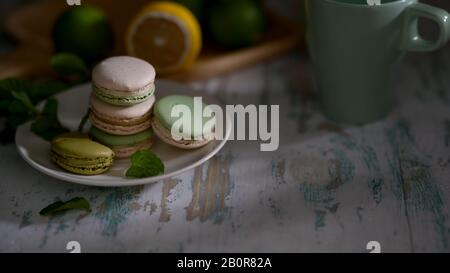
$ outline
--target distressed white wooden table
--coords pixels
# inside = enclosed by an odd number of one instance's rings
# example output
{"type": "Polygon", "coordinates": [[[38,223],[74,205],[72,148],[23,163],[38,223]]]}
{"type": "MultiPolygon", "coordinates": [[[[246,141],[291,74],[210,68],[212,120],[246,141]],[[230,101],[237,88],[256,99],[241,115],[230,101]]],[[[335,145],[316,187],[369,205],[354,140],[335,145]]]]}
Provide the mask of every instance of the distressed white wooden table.
{"type": "Polygon", "coordinates": [[[79,241],[84,252],[162,252],[224,251],[287,252],[308,251],[319,252],[338,251],[365,252],[368,241],[380,241],[382,251],[402,251],[413,252],[449,250],[450,146],[450,47],[432,55],[410,56],[399,73],[397,81],[397,104],[390,116],[379,122],[359,127],[342,126],[328,122],[316,108],[310,92],[307,65],[302,55],[295,54],[259,65],[244,71],[192,85],[217,96],[229,104],[280,104],[280,150],[273,152],[259,152],[259,142],[233,141],[228,143],[220,154],[202,166],[175,178],[143,187],[121,188],[93,188],[66,183],[47,177],[28,166],[19,156],[14,145],[0,146],[0,251],[65,252],[66,242],[74,240],[79,241]],[[85,196],[91,203],[93,210],[89,215],[77,212],[50,218],[38,215],[40,209],[57,199],[65,200],[77,196],[85,196]]]}
{"type": "Polygon", "coordinates": [[[47,177],[28,166],[19,156],[13,144],[0,147],[0,251],[43,252],[65,252],[66,243],[75,240],[81,242],[82,252],[230,252],[234,251],[275,252],[365,252],[368,241],[379,241],[382,251],[426,252],[430,251],[449,252],[450,236],[450,47],[433,54],[408,56],[397,78],[397,99],[395,109],[385,120],[359,127],[344,126],[328,122],[317,109],[312,95],[307,62],[302,54],[294,54],[227,76],[193,84],[193,87],[217,96],[228,104],[280,104],[280,146],[278,152],[259,152],[259,142],[230,141],[221,152],[207,163],[178,177],[143,187],[121,188],[93,188],[66,183],[47,177]],[[49,218],[38,215],[39,210],[57,199],[66,200],[76,196],[85,196],[91,203],[93,210],[89,216],[79,212],[71,212],[61,216],[49,218]]]}

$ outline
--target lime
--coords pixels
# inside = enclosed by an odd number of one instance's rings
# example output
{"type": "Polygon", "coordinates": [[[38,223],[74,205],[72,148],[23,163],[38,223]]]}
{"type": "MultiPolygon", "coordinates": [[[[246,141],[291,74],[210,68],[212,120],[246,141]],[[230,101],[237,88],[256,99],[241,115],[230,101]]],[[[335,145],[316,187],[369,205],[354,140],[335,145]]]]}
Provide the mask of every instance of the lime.
{"type": "Polygon", "coordinates": [[[262,7],[258,1],[250,0],[229,1],[225,0],[215,2],[211,7],[211,10],[209,16],[209,29],[212,36],[217,42],[226,47],[240,47],[250,45],[258,41],[262,38],[265,28],[265,18],[263,14],[262,7]]]}
{"type": "Polygon", "coordinates": [[[68,9],[57,19],[52,32],[53,39],[56,52],[69,52],[77,55],[89,63],[92,63],[99,60],[112,48],[113,42],[113,33],[105,15],[102,10],[92,6],[83,5],[68,9]]]}

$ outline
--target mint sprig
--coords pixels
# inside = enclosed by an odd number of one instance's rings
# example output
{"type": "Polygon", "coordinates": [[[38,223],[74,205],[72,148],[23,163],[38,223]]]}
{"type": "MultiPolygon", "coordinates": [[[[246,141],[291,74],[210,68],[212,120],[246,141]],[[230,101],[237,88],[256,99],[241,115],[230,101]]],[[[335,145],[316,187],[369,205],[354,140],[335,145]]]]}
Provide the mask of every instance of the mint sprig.
{"type": "Polygon", "coordinates": [[[45,216],[49,216],[63,213],[70,210],[82,210],[86,211],[91,212],[91,208],[89,203],[85,198],[81,197],[76,197],[74,198],[64,202],[62,201],[58,201],[47,206],[40,211],[39,214],[45,216]]]}
{"type": "Polygon", "coordinates": [[[48,141],[53,140],[57,136],[63,133],[69,132],[69,130],[62,126],[58,119],[57,112],[58,103],[56,99],[52,98],[48,99],[41,114],[35,119],[31,125],[31,131],[37,135],[48,141]]]}
{"type": "Polygon", "coordinates": [[[63,90],[68,89],[69,85],[61,81],[57,80],[50,80],[46,80],[40,81],[33,83],[29,92],[28,91],[31,101],[32,99],[33,104],[36,104],[58,93],[63,90]]]}
{"type": "Polygon", "coordinates": [[[0,143],[6,143],[11,142],[14,138],[14,133],[16,128],[27,121],[35,119],[39,117],[40,113],[36,110],[35,105],[46,98],[55,94],[68,87],[63,82],[47,80],[34,83],[20,79],[10,78],[8,79],[0,80],[0,117],[4,117],[6,122],[3,129],[0,133],[0,143]]]}
{"type": "Polygon", "coordinates": [[[26,112],[34,114],[38,113],[37,112],[29,96],[24,92],[11,91],[11,94],[16,101],[11,102],[14,103],[20,103],[19,105],[11,107],[10,111],[13,112],[17,110],[21,106],[25,107],[24,108],[19,110],[19,112],[26,112]]]}
{"type": "Polygon", "coordinates": [[[51,97],[61,91],[69,87],[89,80],[90,69],[82,59],[75,55],[68,53],[60,53],[53,56],[50,60],[50,66],[54,69],[53,79],[49,78],[30,81],[16,78],[0,79],[0,118],[4,118],[5,122],[0,131],[0,143],[8,143],[14,140],[15,131],[19,126],[28,121],[34,120],[33,131],[48,140],[58,132],[64,132],[57,121],[56,115],[45,113],[39,113],[35,107],[38,103],[51,97]],[[49,133],[44,132],[49,129],[49,133]]]}
{"type": "Polygon", "coordinates": [[[131,164],[130,168],[126,171],[126,176],[132,178],[142,178],[155,176],[159,175],[164,174],[165,167],[163,163],[159,157],[155,154],[149,150],[143,150],[137,152],[132,155],[131,160],[131,164]]]}

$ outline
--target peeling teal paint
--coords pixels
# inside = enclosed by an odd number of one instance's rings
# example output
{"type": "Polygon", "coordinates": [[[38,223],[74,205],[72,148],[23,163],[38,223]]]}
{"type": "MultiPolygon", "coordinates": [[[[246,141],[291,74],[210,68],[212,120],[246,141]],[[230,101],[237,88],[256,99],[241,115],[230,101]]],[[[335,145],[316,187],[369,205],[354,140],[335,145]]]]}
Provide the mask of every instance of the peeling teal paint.
{"type": "Polygon", "coordinates": [[[70,227],[70,225],[63,223],[65,222],[60,222],[57,227],[55,233],[56,234],[61,233],[59,232],[64,232],[66,229],[70,227]]]}
{"type": "Polygon", "coordinates": [[[447,218],[444,212],[444,205],[442,193],[432,174],[430,160],[417,150],[415,141],[410,131],[410,124],[404,120],[399,120],[394,126],[387,131],[387,136],[393,152],[392,156],[389,160],[393,177],[393,189],[396,196],[404,202],[407,217],[415,217],[414,215],[421,214],[425,212],[431,213],[434,219],[433,222],[436,230],[440,237],[440,241],[444,250],[448,250],[448,232],[446,224],[447,218]]]}
{"type": "Polygon", "coordinates": [[[129,187],[125,188],[121,188],[107,189],[111,192],[105,198],[102,204],[100,205],[95,214],[95,217],[99,219],[101,223],[102,227],[102,235],[107,236],[115,236],[117,233],[119,225],[125,221],[133,211],[130,207],[129,204],[136,200],[139,196],[139,194],[143,188],[141,187],[129,187]]]}
{"type": "Polygon", "coordinates": [[[281,208],[277,205],[276,201],[271,198],[268,198],[268,203],[272,213],[276,219],[280,220],[282,217],[282,213],[281,208]]]}
{"type": "Polygon", "coordinates": [[[338,202],[339,203],[334,203],[334,204],[330,206],[326,206],[326,208],[330,213],[335,214],[336,214],[336,213],[338,210],[340,203],[338,202]]]}
{"type": "Polygon", "coordinates": [[[393,178],[391,181],[391,190],[395,197],[399,200],[404,200],[403,184],[402,180],[403,180],[401,172],[400,159],[400,146],[402,141],[406,141],[409,143],[415,143],[409,131],[409,123],[404,120],[399,120],[393,127],[388,129],[386,133],[392,152],[391,156],[387,155],[388,159],[388,162],[393,178]]]}
{"type": "Polygon", "coordinates": [[[53,223],[57,220],[58,220],[63,216],[61,215],[57,215],[55,216],[51,216],[48,220],[44,233],[43,237],[42,237],[40,245],[38,247],[42,249],[47,244],[48,238],[49,240],[51,229],[52,231],[53,223]]]}
{"type": "Polygon", "coordinates": [[[303,193],[303,196],[304,200],[310,203],[317,203],[328,197],[328,194],[323,187],[317,185],[309,184],[305,182],[301,184],[300,185],[299,191],[303,193]]]}
{"type": "Polygon", "coordinates": [[[379,165],[379,161],[375,151],[371,146],[358,143],[354,138],[345,135],[337,134],[336,136],[330,139],[330,143],[338,143],[349,149],[349,150],[356,151],[361,155],[364,162],[366,166],[369,170],[380,171],[379,165]]]}
{"type": "Polygon", "coordinates": [[[402,201],[404,198],[403,192],[402,179],[400,171],[399,160],[396,155],[392,158],[388,158],[388,162],[390,170],[392,175],[391,186],[391,191],[396,199],[402,201]]]}
{"type": "Polygon", "coordinates": [[[23,212],[20,225],[19,224],[19,229],[23,228],[24,227],[28,226],[32,224],[31,218],[32,214],[32,212],[31,210],[27,210],[23,212]]]}
{"type": "Polygon", "coordinates": [[[384,183],[384,179],[380,178],[378,179],[373,179],[369,181],[369,187],[373,198],[376,203],[377,204],[379,204],[381,202],[382,198],[382,187],[384,183]]]}
{"type": "Polygon", "coordinates": [[[286,160],[284,159],[280,159],[282,160],[272,160],[271,163],[272,176],[278,185],[285,184],[286,184],[286,181],[284,177],[285,173],[286,165],[286,160]]]}
{"type": "Polygon", "coordinates": [[[327,189],[330,190],[334,190],[347,183],[353,180],[354,175],[355,167],[352,161],[347,156],[344,151],[336,149],[331,150],[334,154],[335,160],[330,161],[335,164],[333,164],[329,167],[328,172],[330,176],[334,182],[328,184],[327,189]]]}
{"type": "MultiPolygon", "coordinates": [[[[329,151],[334,156],[328,160],[329,164],[328,169],[328,173],[330,181],[327,184],[323,185],[312,184],[310,181],[300,181],[300,185],[299,189],[303,194],[305,201],[313,203],[323,202],[326,200],[335,199],[332,197],[332,193],[337,190],[343,185],[352,181],[354,176],[355,166],[345,153],[344,151],[337,149],[333,149],[329,151]]],[[[328,155],[324,152],[324,156],[328,155]]]]}
{"type": "Polygon", "coordinates": [[[212,218],[213,223],[219,225],[223,222],[226,216],[230,214],[230,209],[231,208],[227,207],[223,209],[225,210],[217,210],[213,213],[212,218]]]}
{"type": "Polygon", "coordinates": [[[377,155],[373,147],[360,143],[354,138],[350,136],[338,134],[329,140],[333,143],[337,143],[342,145],[351,151],[355,151],[361,156],[362,160],[368,171],[371,171],[366,176],[367,182],[373,198],[377,205],[382,201],[382,194],[384,183],[383,175],[380,170],[379,160],[377,155]]]}
{"type": "Polygon", "coordinates": [[[325,220],[326,212],[321,210],[316,210],[314,211],[315,215],[315,230],[317,231],[321,228],[325,227],[325,220]]]}
{"type": "Polygon", "coordinates": [[[433,178],[430,170],[430,166],[414,159],[412,160],[403,160],[402,165],[403,173],[407,175],[405,183],[407,183],[405,196],[408,207],[412,208],[416,213],[424,211],[430,212],[433,214],[435,227],[442,240],[443,247],[446,251],[448,248],[448,235],[446,224],[447,217],[443,211],[444,205],[442,192],[433,178]]]}

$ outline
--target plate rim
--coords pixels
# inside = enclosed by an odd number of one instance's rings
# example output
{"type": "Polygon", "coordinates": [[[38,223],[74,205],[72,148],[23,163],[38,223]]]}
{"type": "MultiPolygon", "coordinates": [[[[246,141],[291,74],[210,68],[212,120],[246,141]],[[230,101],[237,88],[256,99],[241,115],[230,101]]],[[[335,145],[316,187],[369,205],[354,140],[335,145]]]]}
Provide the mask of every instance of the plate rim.
{"type": "MultiPolygon", "coordinates": [[[[232,127],[231,120],[226,116],[226,129],[224,137],[222,140],[214,140],[216,141],[220,141],[214,149],[209,152],[199,160],[185,167],[172,172],[157,176],[144,178],[137,178],[129,179],[125,177],[124,181],[113,180],[107,184],[103,181],[98,181],[90,178],[96,176],[86,176],[74,174],[67,172],[50,169],[36,162],[28,155],[27,150],[18,145],[19,132],[25,130],[30,130],[30,128],[32,121],[28,121],[17,128],[15,135],[15,145],[21,158],[27,162],[32,167],[38,171],[43,173],[60,181],[78,184],[81,185],[103,187],[126,187],[150,184],[156,183],[161,181],[184,173],[202,164],[203,164],[217,154],[224,146],[231,136],[232,127]]],[[[89,81],[88,83],[77,85],[58,93],[57,96],[70,91],[70,90],[90,85],[89,81]]],[[[159,79],[158,82],[167,82],[172,84],[183,85],[183,84],[173,81],[159,79]]],[[[185,87],[192,88],[184,85],[185,87]]]]}

